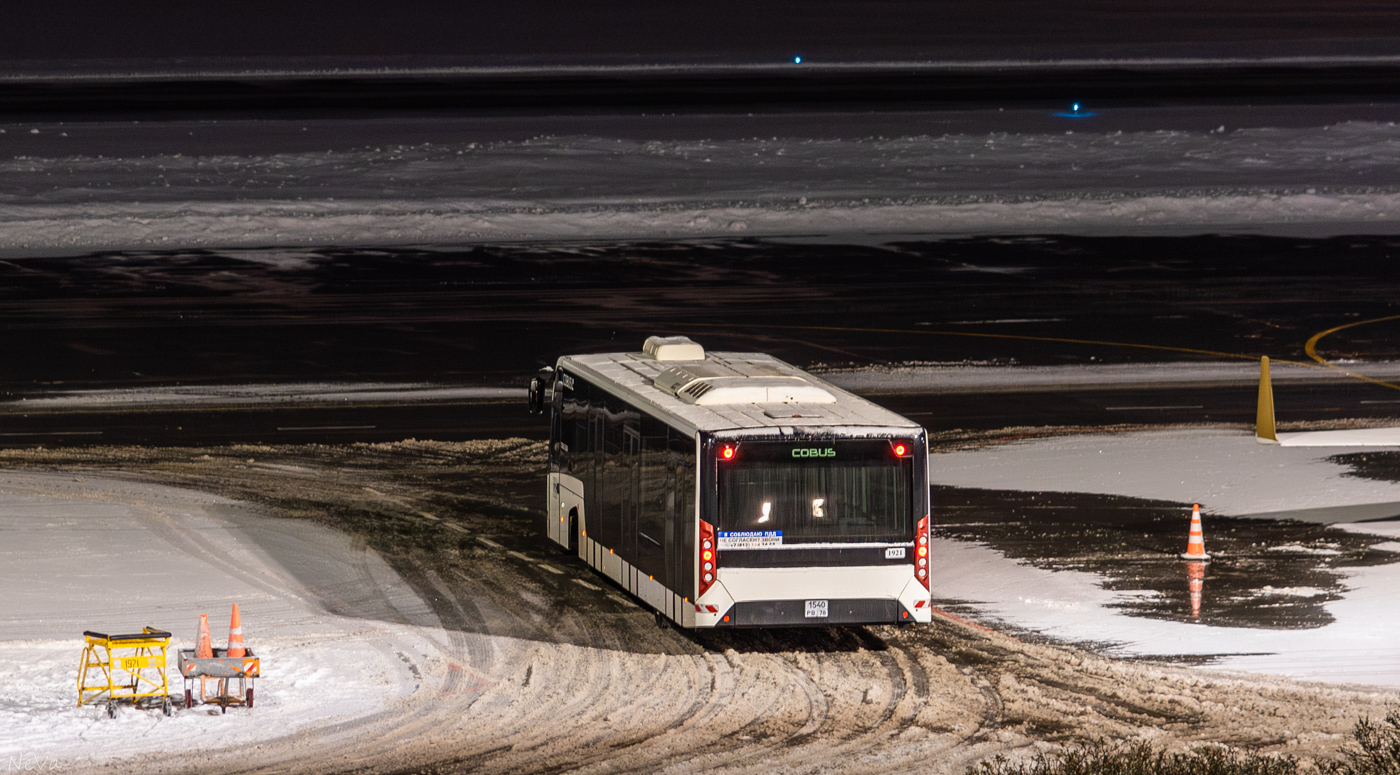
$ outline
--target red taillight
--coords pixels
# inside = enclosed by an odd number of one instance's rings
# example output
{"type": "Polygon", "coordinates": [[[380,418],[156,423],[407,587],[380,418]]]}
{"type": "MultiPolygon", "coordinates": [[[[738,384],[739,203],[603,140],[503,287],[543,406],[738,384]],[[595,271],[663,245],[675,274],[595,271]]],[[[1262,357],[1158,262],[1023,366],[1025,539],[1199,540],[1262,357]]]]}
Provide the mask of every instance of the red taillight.
{"type": "Polygon", "coordinates": [[[717,574],[717,549],[714,527],[701,519],[699,523],[700,531],[700,562],[698,570],[698,590],[697,599],[703,596],[714,582],[717,574]]]}
{"type": "Polygon", "coordinates": [[[929,549],[930,537],[929,530],[930,520],[928,515],[920,520],[916,529],[916,576],[920,582],[926,589],[930,589],[929,566],[929,549]]]}
{"type": "Polygon", "coordinates": [[[724,445],[721,449],[719,453],[720,458],[724,460],[732,460],[736,454],[736,448],[731,445],[724,445]]]}
{"type": "Polygon", "coordinates": [[[894,455],[898,457],[903,457],[907,455],[909,451],[909,448],[906,444],[898,443],[893,446],[894,455]]]}

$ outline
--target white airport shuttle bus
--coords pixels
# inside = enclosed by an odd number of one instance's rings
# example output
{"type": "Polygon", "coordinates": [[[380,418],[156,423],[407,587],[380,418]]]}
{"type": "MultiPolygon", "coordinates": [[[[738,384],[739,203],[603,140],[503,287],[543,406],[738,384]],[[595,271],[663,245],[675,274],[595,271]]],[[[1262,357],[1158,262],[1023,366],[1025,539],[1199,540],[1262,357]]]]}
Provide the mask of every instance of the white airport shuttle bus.
{"type": "Polygon", "coordinates": [[[931,622],[929,579],[930,510],[925,431],[906,419],[763,353],[707,352],[686,337],[650,337],[640,352],[564,356],[552,371],[531,383],[531,409],[549,414],[551,429],[546,535],[671,620],[685,628],[931,622]]]}

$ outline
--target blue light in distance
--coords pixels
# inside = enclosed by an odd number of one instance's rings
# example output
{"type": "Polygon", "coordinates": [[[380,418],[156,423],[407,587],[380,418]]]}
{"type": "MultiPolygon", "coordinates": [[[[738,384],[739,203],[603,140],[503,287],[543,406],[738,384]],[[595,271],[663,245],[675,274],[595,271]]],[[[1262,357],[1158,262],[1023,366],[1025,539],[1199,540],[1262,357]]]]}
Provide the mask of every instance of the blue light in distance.
{"type": "Polygon", "coordinates": [[[1063,111],[1054,113],[1055,116],[1069,118],[1085,118],[1095,116],[1096,113],[1084,109],[1082,104],[1078,102],[1073,102],[1070,107],[1070,111],[1063,111]]]}
{"type": "Polygon", "coordinates": [[[795,64],[801,64],[802,60],[802,58],[799,54],[798,56],[794,56],[793,60],[795,64]]]}

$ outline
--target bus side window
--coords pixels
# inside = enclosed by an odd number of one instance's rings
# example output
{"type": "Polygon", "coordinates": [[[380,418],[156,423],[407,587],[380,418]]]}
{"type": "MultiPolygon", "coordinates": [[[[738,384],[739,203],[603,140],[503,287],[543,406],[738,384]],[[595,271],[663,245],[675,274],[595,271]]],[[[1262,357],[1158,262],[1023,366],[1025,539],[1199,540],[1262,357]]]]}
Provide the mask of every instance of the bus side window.
{"type": "Polygon", "coordinates": [[[636,535],[637,565],[647,575],[664,579],[667,526],[670,513],[668,508],[674,505],[674,494],[670,489],[668,470],[667,426],[659,420],[645,413],[641,417],[639,483],[636,535]]]}
{"type": "Polygon", "coordinates": [[[684,595],[692,594],[695,554],[694,538],[696,517],[694,500],[696,483],[696,467],[695,438],[668,428],[668,466],[672,468],[673,475],[670,479],[675,507],[669,513],[667,528],[667,587],[684,595]]]}

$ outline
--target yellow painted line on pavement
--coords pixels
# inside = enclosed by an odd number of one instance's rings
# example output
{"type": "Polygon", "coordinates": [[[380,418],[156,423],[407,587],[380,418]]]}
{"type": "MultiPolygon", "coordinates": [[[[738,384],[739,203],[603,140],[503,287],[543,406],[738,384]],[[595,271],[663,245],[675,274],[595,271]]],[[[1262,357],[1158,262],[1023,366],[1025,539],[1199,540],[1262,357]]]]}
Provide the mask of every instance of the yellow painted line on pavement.
{"type": "Polygon", "coordinates": [[[1357,379],[1391,389],[1400,390],[1400,385],[1380,380],[1347,370],[1321,357],[1317,352],[1317,343],[1322,339],[1336,332],[1360,326],[1389,321],[1400,320],[1400,315],[1394,315],[1349,323],[1317,333],[1305,343],[1305,353],[1312,359],[1324,367],[1357,379]]]}

